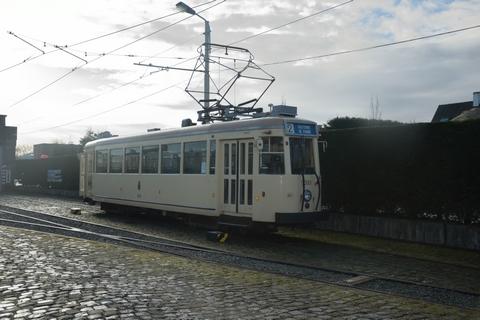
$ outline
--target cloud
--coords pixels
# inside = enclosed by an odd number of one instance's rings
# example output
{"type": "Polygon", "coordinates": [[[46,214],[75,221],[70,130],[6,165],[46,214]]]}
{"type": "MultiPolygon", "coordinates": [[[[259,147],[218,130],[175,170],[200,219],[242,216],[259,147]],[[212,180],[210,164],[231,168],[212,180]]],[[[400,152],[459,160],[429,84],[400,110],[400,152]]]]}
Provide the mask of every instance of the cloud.
{"type": "MultiPolygon", "coordinates": [[[[382,49],[309,61],[266,67],[276,78],[275,83],[260,102],[259,106],[285,101],[299,107],[300,116],[322,122],[339,115],[369,116],[370,96],[379,96],[383,117],[403,121],[429,121],[439,103],[471,100],[471,92],[480,90],[477,79],[480,68],[480,30],[470,30],[463,33],[382,49]]],[[[20,126],[19,141],[26,139],[41,141],[50,137],[79,135],[88,126],[106,128],[115,133],[129,132],[155,123],[157,118],[165,126],[179,126],[181,118],[196,118],[197,104],[179,87],[85,122],[23,138],[21,133],[85,117],[141,97],[190,77],[190,73],[179,71],[159,72],[126,86],[121,86],[157,69],[132,65],[147,58],[114,56],[105,56],[8,111],[10,124],[19,124],[37,117],[41,118],[20,126]],[[97,97],[74,108],[73,104],[90,97],[97,97]]],[[[324,54],[402,40],[477,24],[480,8],[476,0],[441,1],[425,0],[379,1],[362,0],[237,44],[251,50],[257,62],[264,63],[324,54]]],[[[158,17],[174,11],[173,4],[162,2],[120,0],[116,1],[97,0],[94,6],[78,0],[65,2],[50,0],[19,0],[6,3],[0,14],[0,30],[11,30],[35,39],[29,39],[39,46],[42,39],[59,44],[73,43],[158,17]]],[[[308,0],[294,1],[230,0],[201,14],[211,22],[213,42],[227,44],[338,4],[340,1],[321,2],[308,0]]],[[[116,52],[121,55],[132,54],[157,57],[145,62],[160,65],[174,65],[182,60],[166,58],[197,56],[196,48],[203,43],[203,21],[197,17],[192,18],[116,52]]],[[[57,78],[81,61],[67,54],[54,53],[0,74],[2,106],[0,112],[4,112],[7,106],[57,78]]],[[[175,16],[70,49],[76,54],[108,52],[187,16],[180,14],[175,16]]],[[[6,66],[36,54],[36,50],[2,31],[0,37],[3,50],[1,64],[6,66]]],[[[179,66],[189,69],[194,66],[195,59],[179,66]]],[[[194,6],[202,1],[191,1],[194,6]]],[[[87,61],[96,58],[89,55],[87,61]]]]}

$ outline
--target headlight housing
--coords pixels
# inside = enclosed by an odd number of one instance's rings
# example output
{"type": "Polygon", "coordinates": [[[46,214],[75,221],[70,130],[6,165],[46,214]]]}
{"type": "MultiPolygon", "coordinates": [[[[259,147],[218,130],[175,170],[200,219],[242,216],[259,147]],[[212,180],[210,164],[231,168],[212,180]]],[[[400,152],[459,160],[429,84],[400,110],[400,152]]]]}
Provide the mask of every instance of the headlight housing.
{"type": "Polygon", "coordinates": [[[308,202],[312,200],[312,194],[310,190],[305,190],[304,193],[304,199],[307,203],[308,202]]]}

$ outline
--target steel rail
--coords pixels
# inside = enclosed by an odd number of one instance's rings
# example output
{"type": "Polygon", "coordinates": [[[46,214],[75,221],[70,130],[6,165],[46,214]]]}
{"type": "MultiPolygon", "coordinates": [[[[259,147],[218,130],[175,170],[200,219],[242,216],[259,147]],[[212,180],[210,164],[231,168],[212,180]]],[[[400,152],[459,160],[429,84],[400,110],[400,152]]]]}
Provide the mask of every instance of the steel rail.
{"type": "MultiPolygon", "coordinates": [[[[67,218],[39,212],[7,207],[10,210],[0,209],[0,214],[8,215],[34,221],[28,221],[0,218],[0,224],[9,225],[15,227],[21,226],[27,229],[43,228],[47,233],[50,229],[67,233],[77,234],[76,238],[82,238],[81,235],[96,237],[99,240],[107,240],[120,244],[124,243],[138,248],[151,250],[183,257],[192,258],[191,252],[214,255],[215,256],[194,256],[193,258],[212,263],[227,265],[258,271],[298,278],[334,285],[413,299],[425,301],[441,305],[459,306],[459,303],[445,301],[439,302],[424,296],[419,296],[397,293],[386,290],[367,288],[360,286],[371,281],[385,281],[407,286],[415,287],[430,290],[442,290],[448,293],[470,296],[477,300],[480,298],[480,294],[461,290],[438,286],[434,286],[406,280],[369,274],[315,266],[306,264],[300,264],[239,254],[234,252],[201,246],[182,241],[135,232],[124,229],[67,218]],[[336,281],[320,279],[310,274],[313,273],[328,273],[332,276],[343,279],[336,281]],[[255,262],[268,265],[263,267],[246,266],[241,264],[241,259],[251,262],[255,262]],[[348,280],[358,277],[365,277],[366,279],[357,284],[349,284],[348,280]],[[101,228],[111,231],[108,233],[88,230],[91,228],[101,228]],[[132,236],[124,236],[112,234],[116,232],[129,234],[132,236]],[[232,258],[222,262],[220,256],[232,258]],[[282,268],[292,268],[292,270],[277,270],[282,268]],[[69,225],[68,223],[72,223],[83,227],[69,225]],[[182,250],[188,252],[180,252],[171,250],[182,250]],[[43,217],[34,217],[30,215],[38,215],[43,217]],[[62,220],[64,223],[57,222],[62,220]]],[[[479,310],[480,306],[476,305],[468,307],[460,304],[464,309],[479,310]]]]}

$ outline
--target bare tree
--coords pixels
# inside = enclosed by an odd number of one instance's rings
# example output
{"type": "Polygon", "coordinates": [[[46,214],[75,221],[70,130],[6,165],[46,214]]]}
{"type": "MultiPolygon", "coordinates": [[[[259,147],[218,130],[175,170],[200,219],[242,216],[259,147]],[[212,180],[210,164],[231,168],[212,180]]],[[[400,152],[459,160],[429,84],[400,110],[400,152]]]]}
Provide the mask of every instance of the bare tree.
{"type": "Polygon", "coordinates": [[[115,135],[112,135],[110,131],[94,132],[92,128],[89,128],[86,132],[84,136],[80,138],[79,143],[83,146],[84,146],[89,142],[98,139],[113,137],[115,135]]]}
{"type": "Polygon", "coordinates": [[[19,157],[25,156],[29,154],[33,153],[33,145],[29,145],[26,144],[22,145],[17,145],[16,147],[15,154],[16,158],[21,158],[19,157]]]}
{"type": "Polygon", "coordinates": [[[378,96],[377,95],[375,101],[372,95],[371,97],[370,106],[370,119],[373,120],[381,120],[382,116],[382,114],[381,110],[378,96]]]}
{"type": "Polygon", "coordinates": [[[63,140],[59,138],[55,138],[51,140],[51,143],[54,144],[65,144],[67,143],[63,140]]]}

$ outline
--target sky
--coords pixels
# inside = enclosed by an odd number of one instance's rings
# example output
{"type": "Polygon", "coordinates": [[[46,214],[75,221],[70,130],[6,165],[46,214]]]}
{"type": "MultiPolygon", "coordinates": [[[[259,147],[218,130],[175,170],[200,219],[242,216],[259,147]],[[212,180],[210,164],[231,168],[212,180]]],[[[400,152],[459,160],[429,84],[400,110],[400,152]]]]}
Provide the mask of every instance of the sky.
{"type": "MultiPolygon", "coordinates": [[[[297,106],[299,116],[322,124],[337,116],[371,117],[371,101],[378,99],[381,118],[409,123],[430,121],[439,104],[472,100],[472,93],[480,90],[480,27],[449,35],[372,50],[279,64],[272,63],[362,48],[479,25],[480,0],[385,0],[381,1],[355,0],[337,8],[309,17],[313,14],[347,1],[279,0],[218,0],[202,6],[206,1],[185,1],[196,10],[210,22],[213,43],[230,44],[301,18],[305,19],[234,44],[250,50],[258,64],[276,79],[257,105],[266,108],[270,103],[297,106]]],[[[76,144],[89,128],[95,131],[109,131],[120,136],[143,133],[149,128],[176,128],[184,118],[196,119],[197,104],[184,90],[192,73],[178,70],[160,71],[156,68],[134,65],[139,62],[164,66],[179,65],[187,69],[194,67],[197,49],[204,41],[204,25],[201,18],[176,11],[175,1],[128,0],[0,0],[0,114],[7,114],[7,125],[18,127],[17,145],[59,142],[76,144]],[[165,18],[91,41],[78,43],[165,16],[165,18]]],[[[256,85],[235,86],[235,103],[255,94],[256,85]]],[[[215,65],[211,71],[212,78],[222,81],[223,71],[215,65]]]]}

